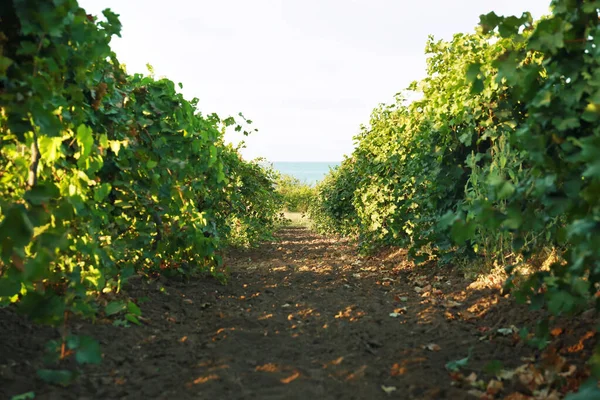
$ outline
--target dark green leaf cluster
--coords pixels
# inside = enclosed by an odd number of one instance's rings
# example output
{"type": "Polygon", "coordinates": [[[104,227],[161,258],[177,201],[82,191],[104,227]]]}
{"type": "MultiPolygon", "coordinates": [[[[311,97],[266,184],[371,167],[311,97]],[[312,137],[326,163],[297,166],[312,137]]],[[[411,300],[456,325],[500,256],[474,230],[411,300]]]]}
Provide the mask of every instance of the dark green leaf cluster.
{"type": "Polygon", "coordinates": [[[357,226],[360,222],[354,207],[354,199],[358,176],[354,171],[353,167],[354,161],[347,157],[340,165],[330,170],[330,172],[315,188],[316,192],[309,205],[308,211],[314,226],[316,230],[322,233],[348,235],[352,235],[357,232],[357,226]]]}
{"type": "MultiPolygon", "coordinates": [[[[74,0],[47,1],[9,0],[0,5],[0,304],[17,303],[17,307],[36,321],[58,324],[71,314],[93,316],[99,307],[91,300],[101,293],[117,292],[131,275],[184,274],[205,270],[225,279],[220,251],[242,235],[245,245],[269,236],[277,221],[281,203],[275,190],[273,173],[255,163],[242,160],[236,149],[223,143],[224,128],[233,125],[239,132],[244,128],[231,118],[222,121],[215,114],[206,116],[197,111],[197,99],[186,101],[171,80],[126,73],[110,49],[110,39],[121,31],[118,16],[107,9],[101,19],[87,14],[74,0]]],[[[128,312],[137,319],[139,313],[128,312]]]]}
{"type": "MultiPolygon", "coordinates": [[[[482,16],[480,29],[474,34],[457,34],[449,41],[429,41],[426,51],[429,56],[426,79],[412,84],[407,93],[419,99],[409,102],[399,95],[393,105],[382,105],[373,111],[370,123],[356,139],[357,146],[351,157],[320,186],[314,218],[326,229],[348,234],[353,230],[341,227],[341,221],[351,221],[366,249],[388,245],[406,246],[417,261],[436,259],[441,264],[465,257],[481,258],[507,266],[510,274],[514,266],[549,248],[557,250],[556,261],[548,268],[529,274],[515,292],[518,299],[529,302],[536,308],[545,307],[554,314],[570,314],[579,311],[596,297],[600,282],[600,1],[553,0],[551,15],[534,22],[528,12],[519,17],[500,17],[493,13],[482,16]],[[338,195],[338,204],[330,203],[338,195]]],[[[513,287],[514,278],[509,278],[507,285],[513,287]]]]}

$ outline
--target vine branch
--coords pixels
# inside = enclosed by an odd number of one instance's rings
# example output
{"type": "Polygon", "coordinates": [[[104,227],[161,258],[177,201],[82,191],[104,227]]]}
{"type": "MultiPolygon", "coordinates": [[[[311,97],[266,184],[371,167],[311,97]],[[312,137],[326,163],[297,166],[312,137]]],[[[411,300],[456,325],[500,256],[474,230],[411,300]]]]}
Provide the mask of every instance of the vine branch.
{"type": "Polygon", "coordinates": [[[40,157],[40,152],[38,144],[37,134],[34,130],[33,135],[33,142],[31,145],[31,162],[29,170],[28,181],[28,186],[31,188],[35,187],[37,183],[37,173],[40,157]]]}

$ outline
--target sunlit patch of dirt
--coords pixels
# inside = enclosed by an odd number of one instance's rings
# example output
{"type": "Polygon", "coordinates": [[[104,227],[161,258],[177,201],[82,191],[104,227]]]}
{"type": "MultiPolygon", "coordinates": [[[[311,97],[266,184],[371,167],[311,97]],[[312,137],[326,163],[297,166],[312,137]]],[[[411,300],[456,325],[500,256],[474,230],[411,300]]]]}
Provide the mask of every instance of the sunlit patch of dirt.
{"type": "Polygon", "coordinates": [[[352,322],[356,321],[360,318],[366,315],[364,311],[360,310],[358,310],[356,305],[350,305],[352,306],[348,306],[344,309],[339,311],[335,316],[336,319],[346,319],[352,322]]]}

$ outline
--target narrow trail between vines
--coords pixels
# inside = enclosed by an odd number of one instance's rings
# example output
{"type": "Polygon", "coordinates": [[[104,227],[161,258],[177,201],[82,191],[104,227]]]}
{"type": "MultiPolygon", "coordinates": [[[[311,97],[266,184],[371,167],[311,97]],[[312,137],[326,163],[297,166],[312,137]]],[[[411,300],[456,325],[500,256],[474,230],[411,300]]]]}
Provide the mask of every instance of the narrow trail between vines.
{"type": "Polygon", "coordinates": [[[401,251],[365,258],[359,257],[356,248],[347,241],[319,236],[306,229],[290,227],[281,230],[276,241],[264,244],[258,249],[234,252],[225,259],[231,271],[230,283],[224,287],[211,279],[180,282],[165,279],[133,283],[127,293],[135,299],[148,299],[141,305],[146,324],[127,328],[114,327],[110,321],[82,322],[73,327],[81,334],[90,334],[101,341],[104,358],[102,365],[86,367],[78,381],[68,388],[47,385],[32,378],[39,367],[44,342],[57,336],[55,330],[34,326],[8,310],[0,310],[5,327],[16,326],[17,332],[0,328],[0,349],[3,360],[0,366],[0,394],[13,395],[34,390],[38,398],[117,399],[364,399],[387,398],[416,399],[465,399],[472,387],[453,384],[445,363],[471,355],[465,374],[482,370],[491,359],[515,368],[533,353],[511,336],[484,336],[521,321],[525,313],[494,290],[469,287],[460,274],[429,267],[414,270],[401,251]]]}

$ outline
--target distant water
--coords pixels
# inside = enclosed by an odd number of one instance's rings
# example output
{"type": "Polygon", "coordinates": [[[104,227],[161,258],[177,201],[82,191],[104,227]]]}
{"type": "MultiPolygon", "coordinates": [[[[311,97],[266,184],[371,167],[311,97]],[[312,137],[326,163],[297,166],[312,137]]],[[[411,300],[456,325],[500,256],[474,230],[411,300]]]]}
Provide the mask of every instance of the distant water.
{"type": "Polygon", "coordinates": [[[340,162],[273,162],[273,167],[281,173],[283,174],[290,175],[297,178],[302,182],[310,185],[314,185],[319,181],[323,179],[330,169],[340,165],[340,162]]]}

